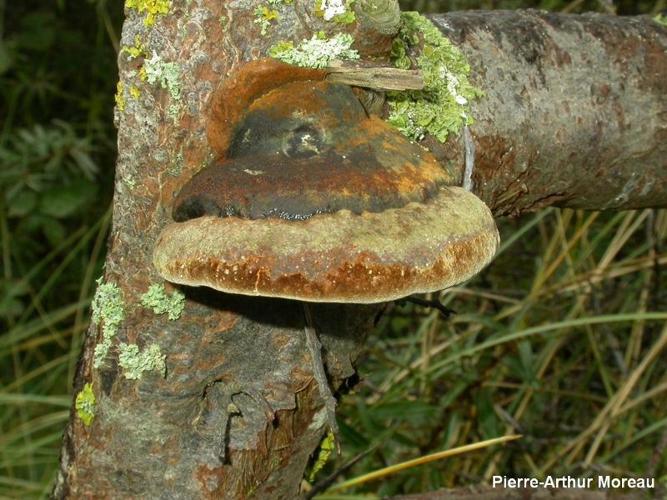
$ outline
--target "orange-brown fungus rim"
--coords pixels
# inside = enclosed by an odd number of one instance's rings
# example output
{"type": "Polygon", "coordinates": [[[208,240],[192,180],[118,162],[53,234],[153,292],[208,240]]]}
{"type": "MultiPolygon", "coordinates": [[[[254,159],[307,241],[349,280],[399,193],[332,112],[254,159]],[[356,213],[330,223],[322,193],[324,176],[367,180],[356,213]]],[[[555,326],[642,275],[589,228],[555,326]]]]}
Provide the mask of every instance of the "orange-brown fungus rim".
{"type": "Polygon", "coordinates": [[[411,203],[401,208],[358,215],[345,211],[319,215],[305,221],[287,221],[280,219],[249,220],[232,217],[225,218],[207,217],[167,225],[160,237],[154,251],[154,264],[161,276],[171,282],[192,286],[205,286],[230,293],[322,302],[374,303],[397,299],[411,294],[441,290],[466,280],[478,273],[493,257],[500,239],[491,213],[484,203],[471,193],[457,187],[447,187],[430,203],[411,203]]]}
{"type": "Polygon", "coordinates": [[[314,80],[324,80],[327,72],[320,70],[296,67],[270,58],[265,58],[246,63],[241,67],[212,94],[211,100],[209,122],[207,129],[207,135],[209,143],[218,158],[224,158],[231,142],[234,126],[238,123],[253,101],[272,90],[290,82],[314,80]]]}

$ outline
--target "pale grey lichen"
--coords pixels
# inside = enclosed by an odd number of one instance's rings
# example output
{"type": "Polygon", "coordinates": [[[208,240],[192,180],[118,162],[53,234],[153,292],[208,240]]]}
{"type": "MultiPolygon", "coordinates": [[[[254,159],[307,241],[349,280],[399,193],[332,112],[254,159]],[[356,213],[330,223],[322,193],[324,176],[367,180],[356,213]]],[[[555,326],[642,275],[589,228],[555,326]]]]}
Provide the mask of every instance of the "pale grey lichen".
{"type": "Polygon", "coordinates": [[[346,4],[345,0],[321,0],[320,8],[322,9],[323,15],[324,20],[328,21],[332,20],[336,16],[345,14],[346,10],[346,4]]]}
{"type": "Polygon", "coordinates": [[[172,293],[171,296],[168,295],[163,284],[154,284],[149,287],[147,292],[142,295],[141,300],[141,304],[146,308],[151,309],[156,314],[162,314],[167,313],[169,320],[175,320],[179,318],[185,306],[185,297],[183,293],[177,290],[172,293]]]}
{"type": "Polygon", "coordinates": [[[126,379],[137,380],[141,378],[144,372],[149,371],[156,371],[163,376],[165,375],[166,367],[165,363],[166,355],[162,354],[159,345],[153,344],[143,351],[139,349],[138,345],[134,344],[121,343],[119,346],[119,355],[118,364],[123,370],[123,374],[126,379]]]}
{"type": "Polygon", "coordinates": [[[121,177],[123,181],[130,189],[134,189],[136,186],[136,181],[133,176],[132,176],[128,174],[126,175],[121,177]]]}
{"type": "Polygon", "coordinates": [[[183,168],[184,162],[184,157],[183,153],[181,149],[174,157],[172,161],[168,170],[168,173],[173,176],[179,176],[183,168]]]}
{"type": "Polygon", "coordinates": [[[308,427],[309,430],[316,430],[320,429],[326,425],[327,421],[327,413],[326,408],[322,407],[321,409],[314,414],[311,422],[308,427]]]}
{"type": "Polygon", "coordinates": [[[124,307],[124,302],[120,288],[115,283],[103,283],[101,276],[97,281],[98,286],[91,304],[92,314],[92,323],[96,325],[101,325],[102,331],[102,341],[95,346],[94,355],[94,367],[99,368],[107,355],[113,338],[117,333],[119,325],[123,321],[125,316],[124,307]]]}
{"type": "Polygon", "coordinates": [[[356,15],[353,7],[356,0],[316,0],[315,13],[316,15],[321,17],[326,21],[332,21],[341,24],[350,24],[356,21],[356,15]]]}
{"type": "Polygon", "coordinates": [[[296,48],[292,42],[279,42],[270,49],[269,54],[273,57],[289,64],[303,67],[316,68],[323,68],[327,66],[334,60],[355,60],[359,59],[359,55],[357,51],[351,47],[354,42],[353,37],[347,33],[338,33],[333,38],[327,39],[322,33],[318,33],[308,40],[304,40],[296,48]]]}
{"type": "Polygon", "coordinates": [[[170,118],[175,119],[178,117],[181,111],[181,106],[177,103],[171,103],[167,111],[167,114],[170,118]]]}
{"type": "Polygon", "coordinates": [[[174,100],[179,100],[181,96],[181,91],[182,87],[180,66],[174,62],[164,62],[156,52],[152,57],[144,60],[143,68],[148,83],[153,85],[158,84],[161,88],[166,89],[174,100]]]}

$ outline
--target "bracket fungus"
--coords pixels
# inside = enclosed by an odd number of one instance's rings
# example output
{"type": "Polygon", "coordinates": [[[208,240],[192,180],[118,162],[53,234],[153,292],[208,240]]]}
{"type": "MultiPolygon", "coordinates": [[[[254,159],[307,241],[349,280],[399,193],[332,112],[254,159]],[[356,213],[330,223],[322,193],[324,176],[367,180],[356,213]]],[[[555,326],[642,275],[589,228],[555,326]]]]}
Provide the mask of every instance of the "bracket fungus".
{"type": "Polygon", "coordinates": [[[368,114],[350,86],[326,81],[326,72],[292,67],[270,59],[248,63],[214,95],[207,138],[219,158],[195,174],[180,190],[173,205],[173,223],[166,226],[159,237],[153,255],[154,265],[164,279],[178,284],[207,287],[230,293],[303,300],[306,344],[312,359],[313,370],[331,431],[337,435],[335,414],[336,400],[329,387],[318,338],[307,302],[375,303],[393,300],[415,293],[440,290],[470,278],[492,259],[498,244],[498,233],[491,212],[474,194],[457,186],[431,154],[379,118],[368,114]]]}
{"type": "Polygon", "coordinates": [[[446,288],[471,278],[492,259],[500,239],[490,210],[473,194],[457,186],[429,152],[407,139],[377,116],[369,116],[349,86],[327,82],[325,72],[291,67],[275,61],[261,60],[246,65],[215,94],[208,134],[218,159],[194,175],[183,187],[174,202],[173,223],[165,227],[154,249],[154,263],[161,276],[171,282],[192,286],[205,286],[229,293],[285,298],[316,302],[376,303],[446,288]]]}

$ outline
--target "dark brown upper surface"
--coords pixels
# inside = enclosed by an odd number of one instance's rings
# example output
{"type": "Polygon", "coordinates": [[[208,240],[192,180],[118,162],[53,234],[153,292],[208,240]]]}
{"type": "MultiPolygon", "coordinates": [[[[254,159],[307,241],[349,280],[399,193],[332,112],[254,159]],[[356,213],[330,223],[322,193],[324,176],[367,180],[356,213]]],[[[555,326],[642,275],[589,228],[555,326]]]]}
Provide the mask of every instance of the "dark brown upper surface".
{"type": "Polygon", "coordinates": [[[227,159],[216,162],[196,174],[181,190],[174,205],[173,220],[182,221],[206,215],[243,217],[253,219],[272,217],[301,220],[319,213],[332,213],[345,208],[358,214],[364,211],[379,212],[388,208],[397,208],[413,201],[425,201],[450,180],[431,155],[415,144],[410,142],[377,117],[368,117],[355,95],[348,86],[319,82],[308,81],[288,83],[255,100],[235,129],[227,159]]]}
{"type": "Polygon", "coordinates": [[[207,135],[209,143],[219,158],[226,156],[231,140],[231,132],[233,128],[241,119],[248,109],[252,102],[276,88],[294,81],[323,80],[326,75],[325,71],[306,68],[302,68],[286,64],[271,58],[266,58],[246,63],[213,94],[207,128],[207,135]]]}

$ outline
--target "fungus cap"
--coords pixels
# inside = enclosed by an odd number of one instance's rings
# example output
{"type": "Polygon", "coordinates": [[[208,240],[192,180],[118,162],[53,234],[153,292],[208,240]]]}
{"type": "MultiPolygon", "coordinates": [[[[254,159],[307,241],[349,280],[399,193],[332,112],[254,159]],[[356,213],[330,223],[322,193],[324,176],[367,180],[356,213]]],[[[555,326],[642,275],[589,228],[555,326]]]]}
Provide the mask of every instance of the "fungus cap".
{"type": "Polygon", "coordinates": [[[428,204],[412,202],[400,208],[354,214],[346,209],[330,214],[320,214],[305,220],[295,221],[278,218],[254,219],[207,216],[168,226],[160,237],[153,260],[164,279],[189,286],[207,286],[224,292],[296,299],[305,301],[367,303],[388,301],[415,293],[441,290],[466,280],[479,272],[495,253],[498,241],[495,225],[487,208],[473,195],[457,186],[441,189],[428,204]]]}
{"type": "Polygon", "coordinates": [[[228,136],[215,141],[227,147],[221,158],[196,174],[183,186],[174,203],[173,222],[162,231],[154,250],[154,264],[162,277],[172,282],[192,286],[206,286],[225,292],[323,302],[373,303],[392,300],[415,293],[440,290],[469,279],[491,260],[498,245],[498,232],[488,207],[472,193],[451,185],[453,181],[429,152],[409,141],[379,118],[367,115],[350,87],[300,77],[244,101],[245,110],[215,111],[220,115],[238,117],[228,136]]]}

